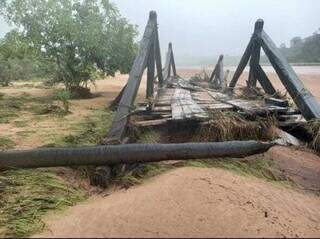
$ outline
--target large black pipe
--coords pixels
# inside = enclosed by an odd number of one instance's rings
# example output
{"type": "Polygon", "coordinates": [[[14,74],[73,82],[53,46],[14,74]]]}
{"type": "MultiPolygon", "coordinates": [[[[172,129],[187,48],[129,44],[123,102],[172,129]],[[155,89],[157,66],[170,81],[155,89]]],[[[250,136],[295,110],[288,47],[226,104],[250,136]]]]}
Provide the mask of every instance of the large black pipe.
{"type": "Polygon", "coordinates": [[[170,160],[180,160],[203,159],[226,157],[241,158],[247,156],[265,152],[275,145],[275,143],[264,143],[253,141],[229,141],[231,142],[207,143],[164,144],[138,144],[111,146],[105,146],[78,148],[58,148],[40,149],[21,151],[14,151],[0,152],[0,169],[25,168],[57,167],[62,166],[91,165],[97,166],[102,165],[128,164],[139,163],[156,162],[170,160]]]}

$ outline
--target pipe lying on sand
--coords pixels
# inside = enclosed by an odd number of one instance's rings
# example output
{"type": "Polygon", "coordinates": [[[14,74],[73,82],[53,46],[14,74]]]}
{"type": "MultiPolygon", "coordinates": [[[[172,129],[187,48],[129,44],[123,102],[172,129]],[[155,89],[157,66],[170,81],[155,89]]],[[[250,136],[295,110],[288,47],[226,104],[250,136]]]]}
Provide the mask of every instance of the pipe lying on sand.
{"type": "Polygon", "coordinates": [[[228,142],[208,143],[163,144],[134,144],[111,146],[83,147],[81,148],[48,148],[20,151],[12,151],[0,152],[0,169],[29,168],[54,167],[69,166],[92,165],[96,166],[105,165],[128,164],[155,162],[173,160],[183,160],[204,159],[226,157],[240,158],[256,154],[263,153],[269,150],[273,146],[277,144],[273,142],[269,143],[263,143],[255,141],[232,141],[228,142]]]}

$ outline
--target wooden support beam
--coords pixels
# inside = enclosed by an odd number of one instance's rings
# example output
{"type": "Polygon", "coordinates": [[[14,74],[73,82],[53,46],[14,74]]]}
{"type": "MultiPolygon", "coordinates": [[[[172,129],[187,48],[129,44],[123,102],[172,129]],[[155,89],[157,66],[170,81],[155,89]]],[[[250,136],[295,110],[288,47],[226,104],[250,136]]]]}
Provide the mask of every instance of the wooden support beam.
{"type": "Polygon", "coordinates": [[[214,70],[210,78],[210,82],[212,82],[212,87],[218,89],[225,88],[226,86],[224,82],[224,69],[223,60],[224,56],[222,55],[220,55],[218,61],[214,70]]]}
{"type": "Polygon", "coordinates": [[[146,65],[148,60],[149,53],[152,43],[153,35],[155,31],[157,24],[157,15],[155,11],[150,12],[149,20],[144,33],[140,46],[138,53],[134,61],[129,77],[128,82],[118,108],[118,110],[114,119],[110,130],[107,135],[108,139],[107,141],[114,141],[121,142],[125,132],[128,121],[128,118],[132,110],[133,105],[137,95],[138,89],[140,85],[142,76],[146,65]]]}
{"type": "Polygon", "coordinates": [[[276,91],[268,77],[261,66],[259,65],[255,66],[254,65],[255,74],[260,84],[266,93],[270,95],[276,96],[276,91]]]}
{"type": "Polygon", "coordinates": [[[228,84],[228,79],[230,72],[230,70],[226,70],[224,77],[224,82],[226,88],[228,84]]]}
{"type": "Polygon", "coordinates": [[[160,87],[162,87],[164,83],[162,68],[161,52],[160,47],[159,36],[158,29],[158,25],[157,28],[155,32],[155,56],[157,71],[157,75],[160,87]]]}
{"type": "Polygon", "coordinates": [[[167,52],[165,64],[165,69],[164,67],[163,73],[164,81],[167,81],[168,77],[169,78],[171,74],[171,58],[172,60],[171,53],[171,48],[169,43],[168,51],[167,52]]]}
{"type": "Polygon", "coordinates": [[[301,111],[306,120],[312,120],[310,119],[320,118],[320,106],[316,99],[305,87],[296,74],[293,69],[272,40],[264,31],[262,31],[260,41],[263,48],[268,58],[278,75],[281,81],[285,87],[295,103],[301,111]]]}
{"type": "Polygon", "coordinates": [[[237,68],[229,85],[230,88],[234,88],[236,85],[238,81],[250,58],[252,52],[253,44],[253,40],[251,39],[243,55],[237,68]]]}
{"type": "Polygon", "coordinates": [[[172,43],[169,43],[169,46],[171,50],[171,65],[173,73],[173,76],[176,77],[177,75],[175,60],[173,50],[172,43]]]}
{"type": "Polygon", "coordinates": [[[148,63],[147,68],[147,81],[146,94],[146,98],[149,99],[153,98],[154,94],[154,90],[155,66],[155,37],[154,33],[151,41],[152,41],[149,53],[148,63]]]}
{"type": "Polygon", "coordinates": [[[108,107],[110,110],[115,111],[116,111],[121,100],[123,96],[125,89],[127,85],[127,83],[122,89],[120,93],[117,96],[110,104],[108,107]]]}
{"type": "Polygon", "coordinates": [[[250,68],[248,84],[249,87],[256,87],[257,83],[257,75],[254,73],[256,73],[255,68],[259,65],[260,61],[261,46],[259,40],[262,30],[263,30],[264,22],[262,19],[258,19],[255,24],[254,32],[252,37],[253,43],[252,50],[252,54],[250,62],[250,68]]]}
{"type": "Polygon", "coordinates": [[[219,82],[219,86],[220,88],[224,88],[225,87],[224,78],[224,61],[223,63],[224,56],[222,55],[221,54],[219,58],[218,67],[217,78],[219,82]]]}

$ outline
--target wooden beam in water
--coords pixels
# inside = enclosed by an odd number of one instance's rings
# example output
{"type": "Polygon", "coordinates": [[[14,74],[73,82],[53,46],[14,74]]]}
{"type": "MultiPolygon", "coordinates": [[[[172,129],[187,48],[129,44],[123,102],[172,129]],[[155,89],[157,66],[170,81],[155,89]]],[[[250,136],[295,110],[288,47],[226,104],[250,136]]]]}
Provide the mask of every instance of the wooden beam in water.
{"type": "Polygon", "coordinates": [[[261,36],[261,44],[268,58],[278,75],[281,81],[300,110],[305,119],[309,120],[317,118],[320,119],[320,106],[316,99],[305,87],[296,74],[293,69],[272,40],[263,30],[261,36]]]}

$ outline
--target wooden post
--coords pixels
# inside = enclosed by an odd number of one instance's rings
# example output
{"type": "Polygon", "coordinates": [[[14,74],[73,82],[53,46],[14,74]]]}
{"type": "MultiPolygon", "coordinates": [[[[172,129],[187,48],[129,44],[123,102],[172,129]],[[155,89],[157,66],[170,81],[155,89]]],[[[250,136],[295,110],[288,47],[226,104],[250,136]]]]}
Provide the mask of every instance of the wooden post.
{"type": "Polygon", "coordinates": [[[228,84],[228,79],[230,72],[230,70],[226,70],[224,78],[224,86],[222,87],[226,88],[228,84]]]}
{"type": "Polygon", "coordinates": [[[159,38],[158,27],[157,25],[157,28],[155,32],[155,57],[157,69],[157,74],[160,87],[162,87],[164,83],[163,75],[162,70],[162,65],[161,54],[159,38]]]}
{"type": "Polygon", "coordinates": [[[224,56],[222,55],[220,55],[218,64],[219,64],[217,77],[219,82],[219,88],[224,88],[224,64],[223,60],[224,56]]]}
{"type": "Polygon", "coordinates": [[[169,45],[166,58],[165,67],[163,73],[164,81],[167,81],[170,76],[171,72],[171,59],[172,61],[171,52],[172,48],[170,47],[170,43],[169,45]]]}
{"type": "Polygon", "coordinates": [[[248,84],[249,87],[256,87],[257,81],[257,77],[255,69],[259,64],[260,62],[260,58],[261,46],[259,40],[262,30],[263,30],[264,22],[262,19],[258,19],[255,24],[254,32],[252,37],[253,43],[252,50],[252,54],[250,62],[250,68],[248,84]]]}
{"type": "Polygon", "coordinates": [[[243,55],[237,68],[229,85],[230,88],[234,88],[236,85],[238,80],[246,66],[250,58],[252,51],[253,44],[253,40],[251,39],[243,55]]]}
{"type": "Polygon", "coordinates": [[[173,50],[172,43],[169,43],[169,46],[171,50],[171,65],[173,73],[173,76],[176,77],[177,75],[177,73],[176,68],[174,55],[173,50]]]}
{"type": "Polygon", "coordinates": [[[118,108],[118,110],[114,119],[110,130],[108,133],[108,137],[107,141],[112,141],[121,142],[125,132],[129,116],[133,106],[141,81],[142,76],[146,65],[148,60],[149,53],[152,43],[153,35],[155,31],[157,24],[157,15],[155,11],[150,12],[149,20],[144,33],[142,41],[141,41],[138,53],[134,61],[129,77],[128,82],[118,108]]]}
{"type": "Polygon", "coordinates": [[[154,94],[154,87],[155,69],[155,37],[153,34],[152,41],[151,48],[150,48],[148,61],[147,72],[147,81],[146,98],[148,99],[153,98],[154,94]]]}
{"type": "Polygon", "coordinates": [[[320,106],[315,97],[306,89],[304,85],[300,80],[286,59],[282,54],[270,37],[262,30],[260,41],[263,48],[268,58],[278,75],[281,81],[286,88],[288,92],[306,120],[311,120],[316,118],[320,119],[320,106]]]}
{"type": "Polygon", "coordinates": [[[223,60],[224,56],[222,55],[220,55],[218,61],[214,70],[210,78],[210,82],[212,82],[213,88],[224,88],[224,77],[223,60]],[[213,78],[213,82],[212,80],[213,78]]]}
{"type": "Polygon", "coordinates": [[[120,93],[117,96],[110,104],[108,107],[110,110],[115,111],[116,111],[119,104],[123,96],[125,89],[127,85],[127,83],[122,89],[120,93]]]}

